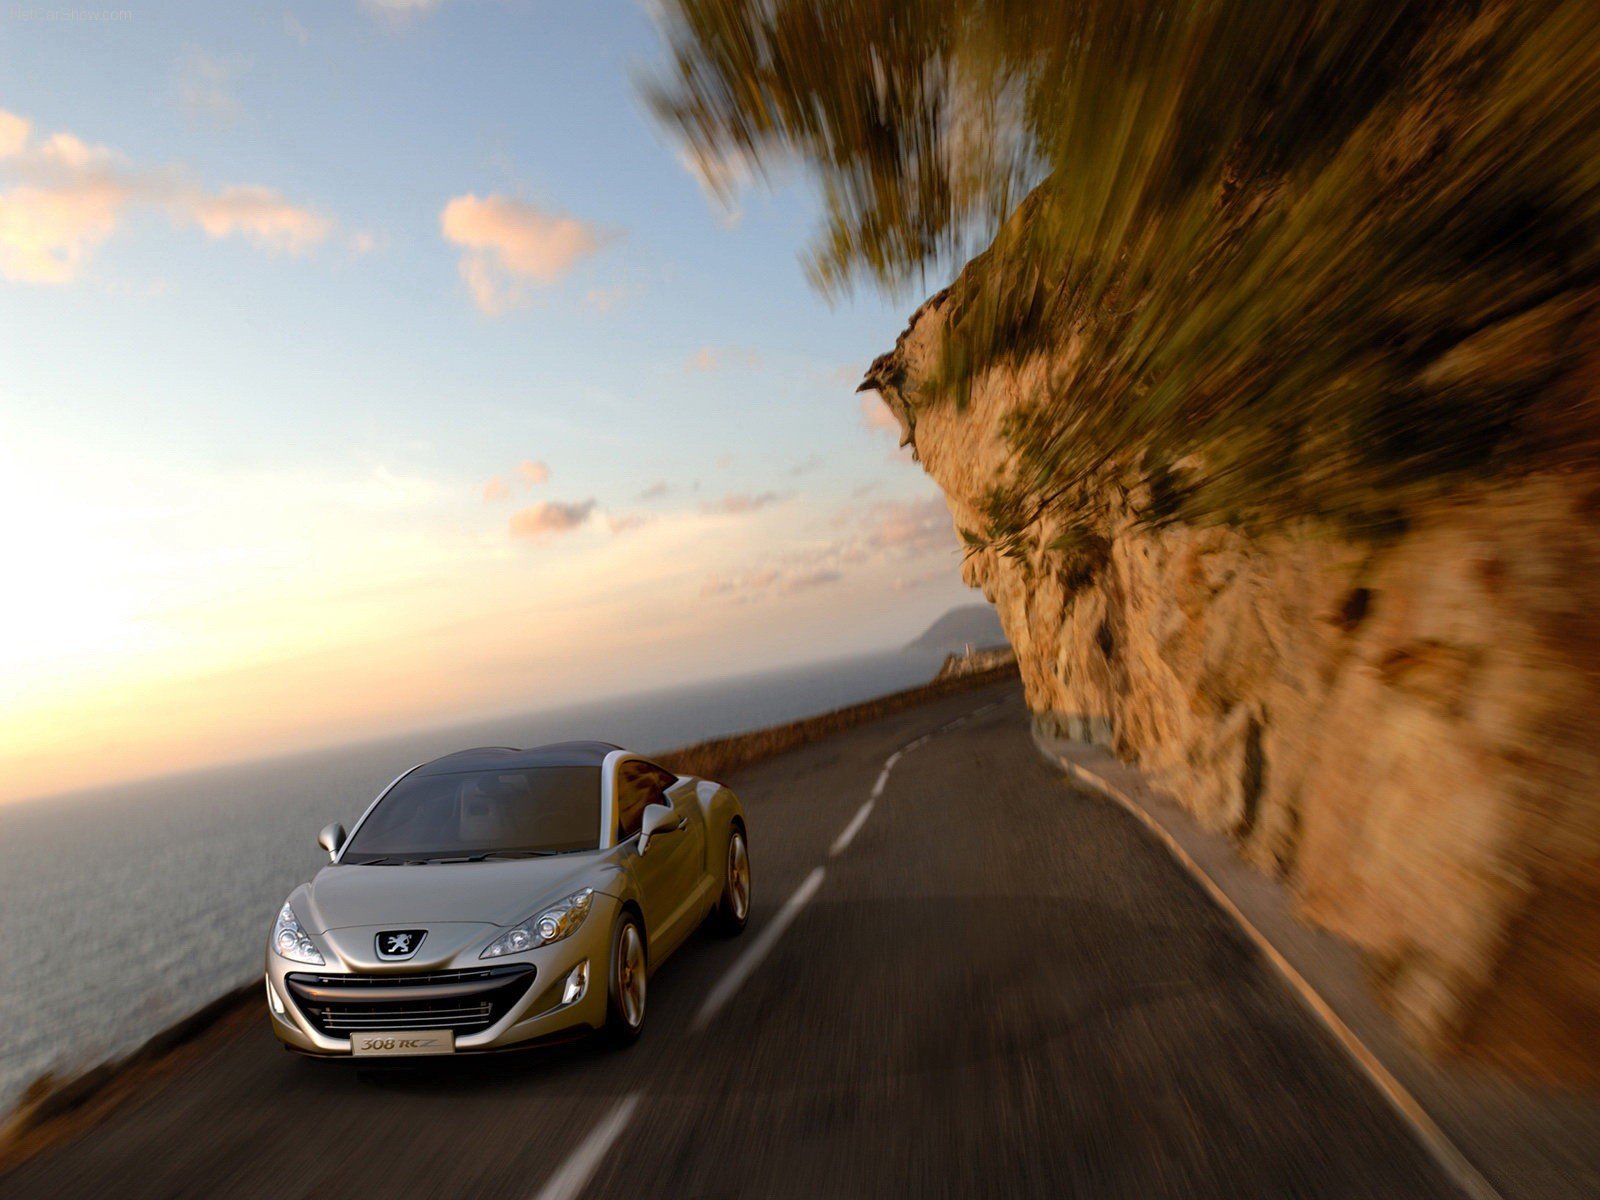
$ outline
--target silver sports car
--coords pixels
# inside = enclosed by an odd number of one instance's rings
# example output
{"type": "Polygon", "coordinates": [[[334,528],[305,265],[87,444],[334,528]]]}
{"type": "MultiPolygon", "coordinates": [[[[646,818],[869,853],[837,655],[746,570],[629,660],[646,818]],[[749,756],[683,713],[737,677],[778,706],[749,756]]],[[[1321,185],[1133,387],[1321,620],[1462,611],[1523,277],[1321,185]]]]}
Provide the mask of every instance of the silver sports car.
{"type": "Polygon", "coordinates": [[[743,931],[750,908],[751,878],[744,813],[734,792],[716,782],[675,774],[606,742],[568,742],[524,750],[496,747],[463,751],[414,767],[383,790],[348,835],[333,823],[319,837],[333,862],[289,895],[276,917],[266,955],[266,991],[273,1033],[290,1048],[321,1056],[406,1056],[499,1050],[574,1031],[597,1030],[619,1043],[632,1042],[644,1028],[648,975],[708,917],[726,935],[743,931]]]}

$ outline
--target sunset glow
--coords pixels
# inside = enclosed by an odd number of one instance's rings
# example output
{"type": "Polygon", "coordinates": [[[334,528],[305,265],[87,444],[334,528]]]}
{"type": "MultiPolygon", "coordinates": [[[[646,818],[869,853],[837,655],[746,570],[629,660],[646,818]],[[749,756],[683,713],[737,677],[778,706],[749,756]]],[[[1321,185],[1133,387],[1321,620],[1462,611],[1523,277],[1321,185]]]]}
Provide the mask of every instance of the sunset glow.
{"type": "Polygon", "coordinates": [[[12,799],[466,718],[891,646],[964,597],[951,522],[934,490],[894,455],[895,431],[852,393],[862,368],[900,321],[894,304],[866,297],[828,312],[808,290],[790,232],[816,205],[797,185],[714,203],[635,101],[625,64],[654,46],[644,11],[539,32],[544,71],[520,68],[500,92],[448,83],[496,75],[457,46],[469,32],[480,46],[535,19],[531,9],[426,6],[398,16],[356,6],[263,29],[215,21],[208,45],[172,45],[155,21],[70,30],[8,21],[0,68],[27,42],[30,70],[0,76],[0,494],[12,583],[0,591],[0,799],[12,799]],[[373,89],[359,112],[329,88],[328,60],[373,89]],[[404,61],[439,83],[426,123],[404,61]],[[389,148],[414,138],[401,187],[389,148]]]}

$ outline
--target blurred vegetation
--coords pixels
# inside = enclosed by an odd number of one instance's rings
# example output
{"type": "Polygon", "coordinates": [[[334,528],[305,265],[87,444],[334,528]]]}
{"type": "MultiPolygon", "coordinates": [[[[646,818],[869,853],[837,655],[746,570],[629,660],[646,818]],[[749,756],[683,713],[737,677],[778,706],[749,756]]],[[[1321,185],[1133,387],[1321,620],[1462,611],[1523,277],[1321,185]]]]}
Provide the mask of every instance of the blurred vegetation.
{"type": "Polygon", "coordinates": [[[1018,553],[1046,513],[1096,555],[1108,496],[1128,496],[1145,521],[1331,519],[1350,529],[1391,529],[1414,500],[1475,476],[1597,460],[1592,359],[1600,222],[1600,3],[1365,0],[662,0],[671,65],[652,88],[653,105],[717,178],[796,161],[821,187],[828,217],[809,258],[816,283],[833,293],[865,281],[897,289],[954,269],[974,246],[984,246],[941,300],[949,332],[930,378],[878,380],[912,406],[963,402],[989,369],[1039,363],[1006,426],[1014,461],[989,498],[984,541],[1018,553]]]}

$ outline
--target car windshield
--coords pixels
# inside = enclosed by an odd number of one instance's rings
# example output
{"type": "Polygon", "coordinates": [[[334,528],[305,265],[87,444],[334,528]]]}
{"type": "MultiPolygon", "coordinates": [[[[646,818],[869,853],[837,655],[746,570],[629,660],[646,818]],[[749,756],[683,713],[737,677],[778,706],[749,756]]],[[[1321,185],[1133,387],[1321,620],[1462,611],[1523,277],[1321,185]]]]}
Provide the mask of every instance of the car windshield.
{"type": "Polygon", "coordinates": [[[600,808],[600,768],[592,766],[555,766],[526,769],[409,776],[397,783],[357,829],[339,860],[345,864],[378,864],[511,857],[596,849],[599,844],[600,808]]]}

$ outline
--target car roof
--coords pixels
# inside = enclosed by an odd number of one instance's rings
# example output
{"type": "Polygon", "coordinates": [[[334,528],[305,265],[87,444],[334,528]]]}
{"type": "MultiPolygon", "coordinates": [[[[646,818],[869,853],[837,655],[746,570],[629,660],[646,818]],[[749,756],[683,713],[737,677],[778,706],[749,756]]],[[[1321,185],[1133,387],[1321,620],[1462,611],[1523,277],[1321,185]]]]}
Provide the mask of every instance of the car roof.
{"type": "Polygon", "coordinates": [[[601,767],[607,755],[623,748],[610,743],[598,741],[567,741],[523,749],[500,746],[472,748],[449,754],[423,764],[414,771],[414,775],[425,776],[493,770],[581,766],[601,767]]]}

